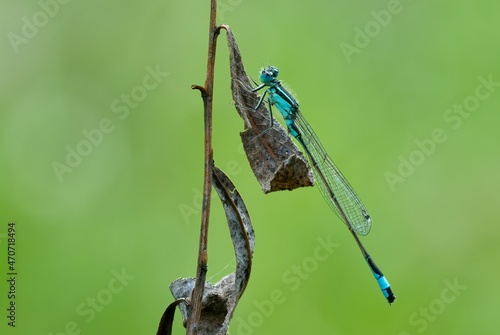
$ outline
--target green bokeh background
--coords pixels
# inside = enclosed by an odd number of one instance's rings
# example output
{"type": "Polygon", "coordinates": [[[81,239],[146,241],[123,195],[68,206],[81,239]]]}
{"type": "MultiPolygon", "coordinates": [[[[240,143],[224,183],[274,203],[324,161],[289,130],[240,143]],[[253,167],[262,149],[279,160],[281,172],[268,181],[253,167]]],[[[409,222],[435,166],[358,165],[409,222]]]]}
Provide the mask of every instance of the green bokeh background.
{"type": "MultiPolygon", "coordinates": [[[[255,228],[257,240],[252,277],[231,324],[230,334],[494,334],[499,306],[498,225],[500,86],[494,86],[489,94],[465,117],[447,111],[456,104],[473,103],[480,77],[500,81],[498,4],[491,2],[402,0],[385,26],[375,23],[374,14],[391,7],[390,1],[223,1],[218,21],[232,26],[248,71],[256,78],[260,67],[271,64],[280,67],[280,77],[297,94],[302,110],[329,152],[362,197],[374,220],[372,232],[363,241],[390,281],[398,299],[390,307],[380,293],[350,234],[325,204],[315,188],[263,195],[251,171],[238,139],[243,123],[231,105],[225,34],[220,37],[217,53],[214,112],[214,155],[217,165],[228,173],[245,200],[255,228]],[[356,29],[373,29],[368,42],[348,58],[343,54],[341,43],[355,45],[356,29]],[[313,261],[319,239],[330,239],[339,246],[322,262],[313,261]],[[395,185],[388,182],[387,173],[397,173],[402,159],[415,163],[395,185]],[[297,288],[283,280],[296,265],[305,268],[297,288]],[[280,304],[265,304],[278,289],[286,300],[280,304]],[[441,141],[430,143],[433,130],[442,129],[441,141]],[[455,291],[449,289],[450,282],[460,285],[455,291]],[[426,154],[416,142],[427,144],[426,154]]],[[[0,64],[0,225],[2,334],[154,334],[163,309],[172,301],[167,285],[178,277],[194,276],[200,219],[200,196],[203,174],[203,128],[202,101],[189,85],[205,83],[209,1],[89,2],[59,3],[58,11],[26,43],[13,47],[8,33],[21,34],[22,27],[43,9],[38,2],[1,1],[0,64]],[[9,220],[17,224],[17,328],[6,326],[6,233],[9,220]],[[65,163],[68,147],[75,149],[85,138],[83,132],[95,129],[108,118],[112,128],[71,171],[58,178],[53,162],[65,163]],[[150,67],[169,74],[126,114],[113,112],[112,103],[142,85],[150,67]],[[125,287],[114,280],[117,271],[130,275],[125,287]],[[107,302],[93,309],[87,303],[97,298],[107,302]]],[[[209,240],[209,276],[213,282],[234,270],[234,257],[222,207],[214,197],[209,240]]],[[[185,332],[177,316],[174,333],[185,332]]]]}

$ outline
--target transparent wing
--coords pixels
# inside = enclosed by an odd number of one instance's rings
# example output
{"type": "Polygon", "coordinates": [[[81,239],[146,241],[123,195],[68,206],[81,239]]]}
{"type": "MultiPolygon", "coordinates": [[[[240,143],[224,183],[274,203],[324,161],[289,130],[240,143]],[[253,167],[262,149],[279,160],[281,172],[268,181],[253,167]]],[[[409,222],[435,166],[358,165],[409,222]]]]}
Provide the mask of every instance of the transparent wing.
{"type": "Polygon", "coordinates": [[[311,161],[318,185],[324,198],[332,209],[347,226],[352,228],[356,234],[365,236],[370,232],[371,226],[371,219],[365,207],[341,172],[328,155],[326,151],[310,126],[298,109],[294,114],[294,122],[302,136],[298,139],[301,143],[306,151],[311,161]]]}

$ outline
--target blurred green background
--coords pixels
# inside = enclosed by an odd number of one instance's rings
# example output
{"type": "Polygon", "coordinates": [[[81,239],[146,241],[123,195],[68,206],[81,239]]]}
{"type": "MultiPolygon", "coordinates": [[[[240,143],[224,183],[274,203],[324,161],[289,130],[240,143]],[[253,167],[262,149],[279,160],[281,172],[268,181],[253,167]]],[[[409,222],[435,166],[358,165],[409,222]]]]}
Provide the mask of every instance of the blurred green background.
{"type": "MultiPolygon", "coordinates": [[[[498,3],[482,1],[309,1],[305,2],[222,0],[217,22],[231,25],[247,68],[256,80],[260,67],[271,64],[280,68],[280,77],[297,95],[304,115],[369,209],[373,219],[372,233],[362,240],[388,278],[398,298],[390,307],[382,296],[347,229],[331,212],[315,188],[263,195],[238,141],[242,123],[231,103],[227,50],[224,33],[220,36],[217,53],[214,116],[214,156],[217,165],[228,173],[246,202],[256,231],[256,250],[250,283],[238,306],[230,328],[230,334],[471,334],[495,333],[500,294],[498,287],[498,190],[500,186],[498,144],[500,81],[498,3]],[[320,240],[336,243],[328,254],[320,240]],[[270,300],[277,291],[283,297],[278,305],[270,300]],[[329,256],[317,260],[317,249],[329,256]]],[[[27,2],[2,1],[0,64],[0,225],[2,334],[154,334],[163,309],[173,300],[167,286],[173,279],[195,275],[203,169],[203,131],[202,100],[189,85],[205,83],[209,1],[87,2],[44,0],[27,2]],[[15,330],[7,325],[7,223],[17,222],[17,321],[15,330]]],[[[234,270],[234,257],[222,207],[213,199],[209,243],[209,276],[213,282],[234,270]]],[[[183,333],[180,317],[176,317],[174,333],[183,333]]]]}

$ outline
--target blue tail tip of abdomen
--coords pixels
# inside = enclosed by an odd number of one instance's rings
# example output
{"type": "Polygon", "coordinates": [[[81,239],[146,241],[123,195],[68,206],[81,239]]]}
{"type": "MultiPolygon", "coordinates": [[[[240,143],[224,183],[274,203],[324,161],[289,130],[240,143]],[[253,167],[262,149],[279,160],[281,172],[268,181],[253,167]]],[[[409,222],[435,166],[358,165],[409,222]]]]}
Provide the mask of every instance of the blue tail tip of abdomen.
{"type": "Polygon", "coordinates": [[[395,301],[396,297],[393,292],[391,288],[389,287],[388,287],[383,290],[383,293],[389,303],[390,304],[391,304],[395,301]]]}

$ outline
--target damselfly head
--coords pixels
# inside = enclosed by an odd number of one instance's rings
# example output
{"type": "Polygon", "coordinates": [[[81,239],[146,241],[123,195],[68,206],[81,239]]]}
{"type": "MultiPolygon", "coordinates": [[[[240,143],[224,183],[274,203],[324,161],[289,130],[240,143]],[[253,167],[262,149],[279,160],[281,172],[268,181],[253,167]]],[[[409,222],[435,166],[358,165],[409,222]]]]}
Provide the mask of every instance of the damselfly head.
{"type": "Polygon", "coordinates": [[[260,75],[260,79],[262,83],[267,84],[276,79],[279,73],[279,71],[276,67],[272,66],[269,66],[261,70],[260,75]]]}

